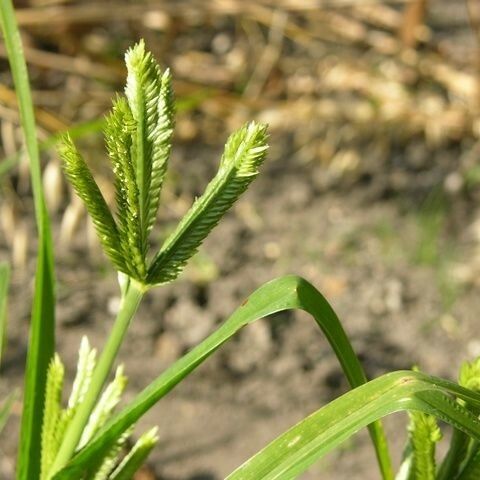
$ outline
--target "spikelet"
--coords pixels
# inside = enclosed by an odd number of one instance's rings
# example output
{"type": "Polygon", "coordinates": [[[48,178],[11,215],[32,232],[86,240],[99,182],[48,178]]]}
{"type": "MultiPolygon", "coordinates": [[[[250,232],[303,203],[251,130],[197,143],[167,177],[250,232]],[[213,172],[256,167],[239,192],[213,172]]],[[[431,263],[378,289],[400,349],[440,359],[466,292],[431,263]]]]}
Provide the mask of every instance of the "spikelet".
{"type": "Polygon", "coordinates": [[[128,266],[128,273],[135,278],[142,279],[145,275],[145,257],[143,251],[140,207],[139,202],[139,191],[137,183],[133,154],[134,146],[134,137],[136,126],[130,107],[124,98],[116,98],[111,113],[107,116],[104,134],[108,152],[112,163],[115,177],[115,184],[120,246],[124,260],[128,266]]]}
{"type": "Polygon", "coordinates": [[[123,366],[119,366],[116,371],[114,380],[107,386],[91,415],[80,440],[78,448],[82,448],[104,424],[110,416],[118,403],[125,388],[127,383],[127,379],[123,372],[123,366]]]}
{"type": "Polygon", "coordinates": [[[425,480],[435,480],[436,473],[435,452],[436,443],[441,440],[442,434],[434,416],[426,414],[422,412],[409,412],[410,422],[409,429],[409,439],[412,451],[412,462],[411,469],[414,473],[413,478],[425,480]]]}
{"type": "Polygon", "coordinates": [[[132,433],[133,427],[131,427],[124,432],[117,440],[114,445],[110,449],[103,459],[99,467],[96,471],[93,476],[93,480],[110,480],[110,474],[118,462],[119,455],[126,442],[132,433]]]}
{"type": "Polygon", "coordinates": [[[460,368],[459,381],[458,383],[462,386],[468,389],[479,392],[480,390],[480,356],[472,362],[464,362],[460,368]]]}
{"type": "Polygon", "coordinates": [[[207,187],[203,195],[197,199],[191,208],[183,218],[173,233],[168,237],[155,258],[148,272],[148,282],[152,284],[160,284],[174,280],[180,273],[185,264],[196,252],[199,246],[225,213],[246,189],[258,173],[258,169],[265,157],[267,148],[266,139],[266,125],[252,122],[246,125],[230,136],[226,144],[217,174],[207,187]]]}
{"type": "Polygon", "coordinates": [[[134,162],[136,170],[136,178],[139,195],[140,218],[143,252],[147,254],[148,242],[148,235],[153,225],[156,216],[161,188],[166,171],[168,159],[170,153],[173,128],[174,108],[170,74],[168,70],[162,75],[159,66],[155,61],[151,53],[146,51],[144,41],[142,40],[128,51],[125,57],[128,73],[125,94],[136,125],[133,141],[134,162]]]}
{"type": "Polygon", "coordinates": [[[158,441],[158,427],[154,427],[141,436],[127,455],[109,477],[109,480],[128,480],[132,478],[137,470],[142,466],[150,453],[158,441]]]}
{"type": "Polygon", "coordinates": [[[65,134],[59,148],[59,152],[63,162],[65,174],[79,196],[83,201],[89,213],[92,218],[102,245],[106,254],[119,270],[127,273],[127,269],[120,248],[120,240],[117,227],[103,196],[98,187],[90,171],[82,157],[77,150],[70,136],[65,134]]]}
{"type": "Polygon", "coordinates": [[[86,336],[82,336],[79,351],[76,374],[68,402],[68,409],[74,409],[82,402],[89,387],[96,361],[96,349],[91,348],[90,344],[86,336]]]}
{"type": "Polygon", "coordinates": [[[48,472],[57,452],[56,430],[61,416],[61,398],[63,386],[64,374],[64,367],[58,355],[55,354],[48,368],[45,398],[45,404],[42,429],[41,458],[41,480],[46,479],[48,472]]]}

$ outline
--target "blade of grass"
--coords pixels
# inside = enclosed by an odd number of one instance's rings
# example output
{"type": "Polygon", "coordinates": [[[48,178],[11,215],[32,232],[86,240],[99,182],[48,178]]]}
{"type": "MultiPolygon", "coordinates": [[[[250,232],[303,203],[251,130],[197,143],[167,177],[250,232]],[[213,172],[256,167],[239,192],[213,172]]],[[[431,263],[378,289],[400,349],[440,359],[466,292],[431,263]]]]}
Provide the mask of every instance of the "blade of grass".
{"type": "Polygon", "coordinates": [[[480,395],[443,379],[428,376],[418,372],[400,371],[384,375],[343,395],[303,420],[283,434],[229,475],[226,480],[288,480],[296,478],[317,460],[364,427],[370,423],[392,413],[407,410],[419,411],[433,415],[463,431],[475,439],[480,438],[480,422],[470,411],[452,400],[451,396],[458,396],[479,406],[480,395]]]}
{"type": "Polygon", "coordinates": [[[46,208],[42,186],[41,171],[33,105],[27,70],[20,37],[11,0],[0,0],[0,18],[10,65],[19,103],[20,115],[29,159],[36,218],[39,241],[34,295],[26,369],[24,398],[17,469],[17,480],[31,480],[39,477],[40,469],[41,430],[47,369],[54,352],[55,335],[54,304],[54,280],[53,251],[51,238],[50,221],[46,208]]]}
{"type": "MultiPolygon", "coordinates": [[[[311,314],[327,338],[339,360],[351,386],[356,387],[366,382],[366,377],[347,337],[336,315],[323,296],[308,281],[295,276],[286,276],[267,283],[254,292],[233,314],[222,326],[195,348],[176,362],[145,389],[122,411],[111,420],[84,449],[79,452],[66,466],[53,477],[56,480],[66,480],[74,478],[88,478],[90,464],[96,464],[125,430],[135,423],[140,417],[229,339],[243,327],[265,316],[288,309],[301,309],[311,314]]],[[[370,431],[384,479],[393,479],[393,474],[385,438],[381,425],[375,422],[370,427],[370,431]]]]}
{"type": "MultiPolygon", "coordinates": [[[[64,134],[68,134],[72,139],[77,139],[96,132],[101,132],[104,127],[105,121],[102,117],[101,119],[79,123],[65,130],[53,134],[43,141],[39,143],[39,147],[40,151],[45,151],[57,145],[63,137],[64,134]]],[[[22,155],[22,151],[19,151],[3,159],[0,163],[0,179],[18,164],[22,155]]]]}
{"type": "Polygon", "coordinates": [[[3,354],[6,342],[7,320],[7,304],[8,290],[10,275],[10,269],[8,263],[0,263],[0,364],[3,357],[3,354]]]}
{"type": "Polygon", "coordinates": [[[14,391],[8,395],[1,408],[0,409],[0,432],[2,432],[5,425],[8,420],[16,395],[17,391],[14,391]]]}

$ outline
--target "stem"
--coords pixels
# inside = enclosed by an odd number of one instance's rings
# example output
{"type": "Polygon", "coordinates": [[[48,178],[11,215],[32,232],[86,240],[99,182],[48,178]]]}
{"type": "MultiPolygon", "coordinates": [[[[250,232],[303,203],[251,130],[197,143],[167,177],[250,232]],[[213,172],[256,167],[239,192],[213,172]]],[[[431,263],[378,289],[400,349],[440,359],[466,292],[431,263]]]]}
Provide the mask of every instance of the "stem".
{"type": "Polygon", "coordinates": [[[442,464],[441,465],[437,474],[437,480],[448,480],[456,477],[460,469],[461,464],[465,458],[468,449],[469,439],[468,435],[461,431],[456,429],[454,429],[449,449],[442,464]]]}
{"type": "Polygon", "coordinates": [[[145,287],[130,280],[128,288],[122,299],[121,307],[102,353],[94,370],[89,388],[84,399],[80,404],[67,429],[61,445],[50,471],[48,478],[52,478],[54,474],[64,467],[73,455],[81,437],[82,433],[97,402],[102,389],[111,370],[112,366],[130,323],[145,292],[145,287]]]}

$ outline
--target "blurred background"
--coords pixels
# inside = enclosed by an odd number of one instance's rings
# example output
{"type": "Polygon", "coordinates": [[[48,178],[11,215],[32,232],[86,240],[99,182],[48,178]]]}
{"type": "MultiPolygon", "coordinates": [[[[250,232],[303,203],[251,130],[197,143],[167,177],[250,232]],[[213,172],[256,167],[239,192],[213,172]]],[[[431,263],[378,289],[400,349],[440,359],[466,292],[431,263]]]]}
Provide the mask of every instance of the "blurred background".
{"type": "MultiPolygon", "coordinates": [[[[270,155],[259,178],[217,228],[176,284],[150,291],[137,316],[121,354],[129,380],[127,400],[186,351],[205,337],[263,282],[287,273],[301,274],[317,286],[337,310],[370,377],[415,364],[429,373],[455,378],[459,364],[480,354],[480,333],[478,329],[480,256],[480,3],[476,0],[230,0],[98,1],[24,0],[15,2],[33,88],[49,209],[53,217],[58,283],[58,348],[72,379],[81,335],[85,334],[100,348],[113,320],[119,301],[115,275],[103,256],[82,206],[65,182],[55,150],[59,132],[69,129],[91,165],[107,198],[113,195],[102,135],[103,116],[125,81],[124,51],[141,37],[161,64],[172,69],[178,108],[174,147],[155,236],[157,243],[168,233],[215,172],[227,134],[251,118],[270,123],[270,155]]],[[[219,480],[283,430],[348,389],[339,365],[312,319],[297,311],[253,324],[154,408],[139,426],[159,425],[161,442],[137,480],[219,480]]],[[[21,385],[26,349],[35,248],[35,229],[27,163],[23,153],[18,114],[4,47],[0,42],[0,257],[11,262],[14,269],[9,308],[9,341],[1,372],[0,395],[21,385]]],[[[364,431],[313,467],[302,479],[378,479],[373,451],[364,431]]],[[[13,479],[15,447],[21,405],[20,400],[0,444],[0,478],[13,479]]],[[[398,462],[404,439],[404,415],[386,422],[398,462]]]]}

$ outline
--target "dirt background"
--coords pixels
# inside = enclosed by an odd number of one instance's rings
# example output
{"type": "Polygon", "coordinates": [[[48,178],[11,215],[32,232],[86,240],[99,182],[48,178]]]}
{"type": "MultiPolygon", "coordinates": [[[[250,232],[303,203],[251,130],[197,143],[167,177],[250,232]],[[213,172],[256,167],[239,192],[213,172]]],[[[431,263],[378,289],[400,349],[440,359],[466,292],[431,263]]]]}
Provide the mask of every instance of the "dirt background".
{"type": "MultiPolygon", "coordinates": [[[[203,339],[263,282],[288,273],[303,275],[326,296],[340,317],[370,377],[415,365],[429,373],[455,379],[459,364],[480,354],[478,276],[480,269],[479,151],[478,14],[475,2],[458,2],[431,0],[422,15],[422,2],[312,2],[265,1],[257,2],[65,2],[34,0],[16,2],[34,89],[40,138],[49,140],[59,130],[98,118],[107,110],[114,91],[123,88],[122,53],[141,36],[161,63],[172,68],[179,105],[176,139],[155,238],[158,243],[202,190],[215,171],[226,135],[247,119],[269,121],[271,152],[259,178],[215,230],[177,283],[151,291],[143,302],[120,355],[129,378],[126,401],[186,351],[203,339]]],[[[311,318],[300,312],[287,312],[250,325],[159,403],[140,423],[138,431],[158,424],[161,440],[138,479],[219,480],[289,426],[347,390],[347,384],[329,346],[311,318]]],[[[111,326],[118,303],[118,289],[113,271],[102,256],[83,211],[63,181],[53,147],[44,149],[44,177],[54,226],[58,288],[58,348],[71,380],[82,334],[100,349],[111,326]]],[[[6,60],[0,60],[0,73],[1,201],[0,256],[14,263],[10,300],[8,345],[1,369],[0,394],[21,386],[26,351],[35,248],[31,195],[24,161],[10,169],[20,145],[17,116],[6,60]]],[[[302,475],[301,479],[378,479],[373,451],[363,431],[302,475]]],[[[108,168],[97,123],[88,123],[78,141],[99,178],[107,198],[110,194],[108,168]]],[[[21,405],[19,400],[1,438],[0,478],[13,479],[15,447],[21,405]]],[[[396,415],[386,421],[394,458],[398,462],[405,437],[405,416],[396,415]]]]}

